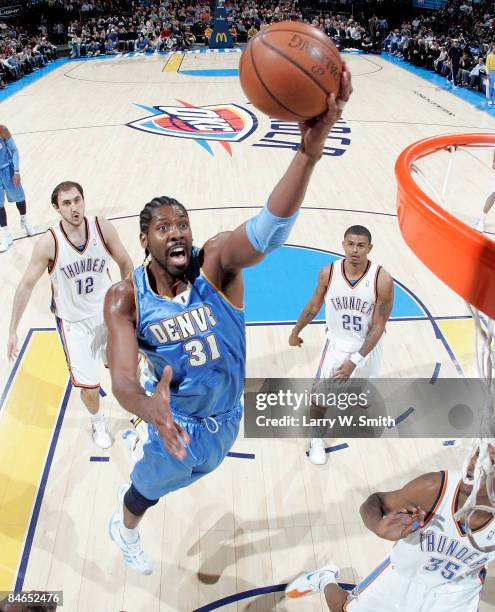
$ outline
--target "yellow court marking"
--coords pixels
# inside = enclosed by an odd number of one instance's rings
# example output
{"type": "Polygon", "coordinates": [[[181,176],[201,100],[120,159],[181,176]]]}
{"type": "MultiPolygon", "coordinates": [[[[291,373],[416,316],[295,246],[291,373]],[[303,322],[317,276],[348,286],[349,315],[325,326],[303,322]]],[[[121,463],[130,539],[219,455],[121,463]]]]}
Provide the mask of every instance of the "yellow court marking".
{"type": "Polygon", "coordinates": [[[0,591],[13,589],[30,521],[32,511],[68,379],[68,372],[60,341],[55,331],[34,331],[23,354],[9,394],[0,414],[0,591]]]}
{"type": "Polygon", "coordinates": [[[447,320],[437,321],[437,323],[444,334],[458,361],[466,374],[473,374],[475,366],[474,341],[474,323],[472,319],[465,319],[455,320],[447,320]]]}
{"type": "Polygon", "coordinates": [[[184,58],[184,54],[176,53],[177,54],[172,54],[162,70],[164,72],[178,72],[184,58]]]}

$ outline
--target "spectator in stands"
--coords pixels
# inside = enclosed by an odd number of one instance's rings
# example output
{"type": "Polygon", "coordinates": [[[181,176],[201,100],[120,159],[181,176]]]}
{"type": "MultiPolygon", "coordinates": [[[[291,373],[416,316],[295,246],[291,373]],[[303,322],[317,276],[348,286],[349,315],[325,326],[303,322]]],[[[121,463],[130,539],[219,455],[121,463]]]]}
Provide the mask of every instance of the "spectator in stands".
{"type": "Polygon", "coordinates": [[[453,39],[452,44],[448,52],[449,61],[450,63],[450,73],[447,77],[447,81],[451,81],[455,90],[458,82],[457,78],[460,62],[462,55],[462,51],[459,45],[458,39],[453,39]]]}
{"type": "Polygon", "coordinates": [[[211,25],[207,25],[205,29],[203,34],[206,46],[207,45],[209,44],[209,40],[213,32],[213,29],[209,26],[211,25]]]}
{"type": "Polygon", "coordinates": [[[495,44],[491,47],[491,52],[487,55],[486,62],[486,66],[485,70],[488,78],[486,96],[488,100],[488,105],[493,106],[495,102],[495,44]]]}
{"type": "Polygon", "coordinates": [[[189,48],[196,44],[196,38],[194,34],[188,29],[185,30],[184,36],[185,42],[187,47],[189,48]]]}
{"type": "Polygon", "coordinates": [[[485,72],[485,62],[483,57],[479,57],[477,62],[471,70],[469,74],[469,82],[468,87],[472,89],[478,89],[480,82],[480,75],[485,72]]]}
{"type": "Polygon", "coordinates": [[[153,50],[150,46],[148,38],[143,35],[144,34],[139,32],[138,37],[135,41],[135,49],[134,47],[135,52],[140,53],[145,53],[153,50]]]}
{"type": "Polygon", "coordinates": [[[457,75],[457,81],[459,84],[467,87],[469,84],[469,78],[470,72],[473,67],[473,61],[469,54],[468,50],[464,49],[459,63],[459,67],[457,75]]]}
{"type": "Polygon", "coordinates": [[[445,47],[441,45],[440,52],[437,58],[434,62],[434,67],[435,71],[439,74],[445,74],[448,69],[448,53],[445,47]]]}
{"type": "Polygon", "coordinates": [[[247,32],[247,39],[249,40],[258,33],[258,31],[254,26],[252,23],[248,31],[247,32]]]}
{"type": "Polygon", "coordinates": [[[362,51],[365,53],[370,53],[373,49],[373,43],[370,37],[368,36],[362,41],[361,45],[362,51]]]}
{"type": "Polygon", "coordinates": [[[70,41],[69,46],[71,50],[70,58],[79,58],[81,54],[81,38],[75,33],[74,33],[70,41]]]}

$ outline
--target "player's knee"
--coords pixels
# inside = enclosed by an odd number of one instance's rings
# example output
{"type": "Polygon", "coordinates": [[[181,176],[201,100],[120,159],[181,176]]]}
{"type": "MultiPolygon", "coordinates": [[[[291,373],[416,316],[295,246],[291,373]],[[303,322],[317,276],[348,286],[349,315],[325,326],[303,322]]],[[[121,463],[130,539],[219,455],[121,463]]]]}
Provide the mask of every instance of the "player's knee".
{"type": "Polygon", "coordinates": [[[249,220],[246,225],[246,230],[248,238],[255,249],[261,253],[268,253],[283,245],[287,239],[299,213],[298,211],[293,215],[289,217],[279,217],[270,212],[266,203],[264,208],[254,217],[249,220]]]}
{"type": "Polygon", "coordinates": [[[159,500],[150,500],[146,498],[137,491],[133,484],[126,493],[124,497],[124,503],[126,507],[133,515],[137,516],[141,516],[145,513],[147,509],[157,504],[159,500]]]}
{"type": "Polygon", "coordinates": [[[99,397],[99,387],[95,388],[81,388],[81,397],[84,401],[85,399],[91,401],[97,401],[99,397]]]}

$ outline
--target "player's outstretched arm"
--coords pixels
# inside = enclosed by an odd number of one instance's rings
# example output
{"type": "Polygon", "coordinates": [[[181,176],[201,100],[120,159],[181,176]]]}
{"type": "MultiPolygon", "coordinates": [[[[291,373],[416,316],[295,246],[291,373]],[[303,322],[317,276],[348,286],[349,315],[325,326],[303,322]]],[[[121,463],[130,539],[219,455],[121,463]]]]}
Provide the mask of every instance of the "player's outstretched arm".
{"type": "Polygon", "coordinates": [[[316,290],[302,312],[289,337],[289,346],[301,346],[303,343],[303,339],[299,337],[299,334],[305,326],[311,322],[318,313],[324,303],[325,295],[328,285],[332,266],[329,265],[322,268],[319,272],[316,290]]]}
{"type": "Polygon", "coordinates": [[[335,378],[347,379],[352,373],[361,360],[369,354],[375,347],[384,333],[387,322],[393,309],[394,295],[393,279],[389,273],[382,269],[380,269],[377,286],[377,299],[373,315],[372,323],[367,333],[362,346],[357,353],[354,353],[350,358],[345,360],[335,373],[335,378]]]}
{"type": "Polygon", "coordinates": [[[126,279],[133,271],[134,267],[131,259],[120,239],[118,234],[115,228],[111,222],[104,218],[98,216],[97,221],[100,228],[104,242],[112,257],[119,267],[122,280],[126,279]]]}
{"type": "Polygon", "coordinates": [[[350,75],[345,67],[341,79],[341,89],[338,100],[333,94],[329,95],[327,112],[316,118],[300,124],[302,137],[301,146],[287,170],[272,192],[267,203],[260,213],[233,231],[223,245],[220,263],[223,271],[228,275],[236,274],[243,268],[256,264],[268,253],[284,244],[295,221],[306,192],[307,187],[315,166],[321,156],[329,132],[336,121],[340,118],[343,107],[352,93],[352,88],[350,75]]]}
{"type": "Polygon", "coordinates": [[[107,357],[112,383],[112,392],[123,408],[147,422],[155,425],[168,451],[180,460],[186,456],[185,446],[189,441],[189,436],[180,426],[173,421],[170,410],[169,386],[173,371],[167,366],[153,396],[147,396],[140,384],[137,375],[139,358],[136,334],[136,324],[137,316],[134,298],[134,288],[131,280],[125,280],[111,287],[105,298],[104,315],[108,331],[107,348],[107,357]]]}
{"type": "Polygon", "coordinates": [[[26,270],[17,287],[13,302],[9,331],[9,335],[7,349],[7,355],[9,360],[13,360],[18,354],[18,347],[17,328],[31,296],[33,289],[50,263],[55,258],[55,244],[51,232],[47,232],[39,238],[34,247],[31,258],[26,270]]]}
{"type": "Polygon", "coordinates": [[[442,479],[439,471],[422,475],[405,485],[402,489],[390,492],[383,492],[373,493],[361,506],[360,513],[366,527],[383,539],[394,541],[404,538],[424,525],[425,519],[432,510],[439,496],[442,479]]]}

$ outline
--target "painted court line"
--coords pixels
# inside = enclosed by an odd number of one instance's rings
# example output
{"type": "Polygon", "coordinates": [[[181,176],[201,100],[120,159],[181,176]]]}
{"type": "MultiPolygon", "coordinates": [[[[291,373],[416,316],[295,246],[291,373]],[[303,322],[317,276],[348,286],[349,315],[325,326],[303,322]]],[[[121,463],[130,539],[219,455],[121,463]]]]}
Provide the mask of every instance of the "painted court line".
{"type": "MultiPolygon", "coordinates": [[[[263,587],[255,588],[228,596],[217,600],[201,607],[192,612],[209,612],[228,605],[232,603],[253,597],[260,596],[266,594],[280,592],[284,591],[287,584],[280,584],[263,587]]],[[[355,586],[354,584],[344,583],[339,583],[339,586],[347,591],[351,591],[355,586]]]]}
{"type": "Polygon", "coordinates": [[[1,444],[0,451],[0,590],[11,590],[14,586],[19,565],[25,549],[24,543],[29,530],[33,531],[47,476],[47,461],[54,438],[58,437],[56,425],[60,415],[60,408],[67,391],[68,373],[64,355],[56,331],[30,330],[2,396],[5,400],[0,427],[1,444]]]}

